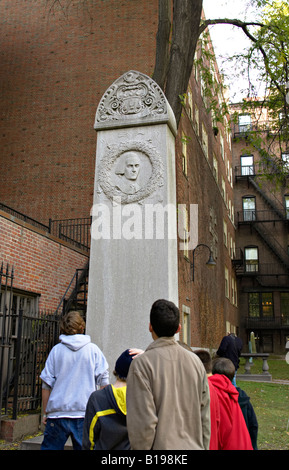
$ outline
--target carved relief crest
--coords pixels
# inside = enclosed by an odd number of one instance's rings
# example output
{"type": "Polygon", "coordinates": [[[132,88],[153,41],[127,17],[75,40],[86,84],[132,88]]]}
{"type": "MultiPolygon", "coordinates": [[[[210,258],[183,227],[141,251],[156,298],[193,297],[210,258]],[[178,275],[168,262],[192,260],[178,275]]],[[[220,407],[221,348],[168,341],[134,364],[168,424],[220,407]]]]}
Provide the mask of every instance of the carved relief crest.
{"type": "Polygon", "coordinates": [[[147,118],[158,121],[162,120],[166,120],[168,116],[166,99],[161,89],[152,79],[145,75],[135,71],[129,71],[114,82],[107,90],[103,96],[99,104],[96,115],[95,124],[96,129],[106,126],[113,123],[116,125],[125,125],[133,119],[140,118],[144,120],[147,118]]]}
{"type": "Polygon", "coordinates": [[[133,142],[123,143],[107,146],[107,151],[99,164],[98,183],[99,187],[106,195],[109,199],[120,198],[122,204],[134,203],[140,202],[150,196],[164,184],[164,167],[162,158],[155,148],[150,143],[134,141],[133,142]]]}

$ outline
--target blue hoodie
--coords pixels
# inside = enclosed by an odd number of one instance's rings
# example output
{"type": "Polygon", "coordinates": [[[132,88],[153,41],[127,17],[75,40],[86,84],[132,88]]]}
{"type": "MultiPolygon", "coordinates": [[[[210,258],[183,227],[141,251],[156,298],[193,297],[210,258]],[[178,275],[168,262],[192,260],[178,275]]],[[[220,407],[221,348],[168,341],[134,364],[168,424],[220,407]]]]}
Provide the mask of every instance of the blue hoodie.
{"type": "Polygon", "coordinates": [[[98,385],[103,386],[109,384],[108,371],[108,364],[102,352],[95,344],[91,343],[90,335],[76,334],[74,335],[60,335],[59,339],[60,343],[53,347],[48,357],[44,368],[40,376],[43,381],[51,388],[51,392],[46,409],[47,418],[59,418],[63,417],[74,418],[83,418],[88,400],[92,392],[96,390],[98,385]]]}

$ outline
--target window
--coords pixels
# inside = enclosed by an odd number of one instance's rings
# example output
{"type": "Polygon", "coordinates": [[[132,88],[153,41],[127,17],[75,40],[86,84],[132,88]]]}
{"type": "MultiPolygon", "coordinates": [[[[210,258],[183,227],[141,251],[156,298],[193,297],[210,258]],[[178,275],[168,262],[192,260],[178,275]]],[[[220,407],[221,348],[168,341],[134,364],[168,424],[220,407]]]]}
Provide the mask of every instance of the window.
{"type": "Polygon", "coordinates": [[[183,305],[182,309],[183,313],[183,317],[182,334],[182,338],[184,343],[188,345],[190,345],[190,308],[183,305]]]}
{"type": "Polygon", "coordinates": [[[285,204],[286,218],[289,219],[289,195],[285,195],[285,204]]]}
{"type": "Polygon", "coordinates": [[[226,199],[226,186],[225,181],[223,175],[222,178],[222,195],[225,202],[226,199]]]}
{"type": "Polygon", "coordinates": [[[192,93],[190,89],[187,94],[188,110],[189,115],[190,119],[192,119],[193,113],[193,108],[192,93]]]}
{"type": "Polygon", "coordinates": [[[274,315],[273,298],[273,293],[256,292],[258,293],[249,293],[249,317],[262,318],[266,317],[271,319],[274,315]]]}
{"type": "Polygon", "coordinates": [[[251,221],[256,220],[256,201],[254,196],[246,196],[242,198],[243,214],[243,220],[246,221],[251,221]]]}
{"type": "Polygon", "coordinates": [[[224,140],[222,135],[220,135],[220,147],[222,159],[224,160],[224,140]]]}
{"type": "Polygon", "coordinates": [[[189,237],[189,228],[188,211],[186,207],[184,205],[182,209],[183,211],[183,234],[184,252],[184,256],[185,258],[189,258],[189,251],[188,247],[189,237]]]}
{"type": "Polygon", "coordinates": [[[258,264],[258,248],[256,247],[246,247],[245,250],[245,269],[247,273],[251,273],[258,272],[259,267],[258,264]]]}
{"type": "Polygon", "coordinates": [[[228,299],[229,297],[229,272],[227,267],[225,265],[225,295],[228,299]]]}
{"type": "Polygon", "coordinates": [[[282,152],[282,154],[281,155],[284,167],[285,170],[289,171],[289,152],[282,152]]]}
{"type": "Polygon", "coordinates": [[[241,156],[241,175],[244,176],[253,175],[254,173],[254,162],[253,155],[243,155],[245,156],[241,156]]]}
{"type": "Polygon", "coordinates": [[[195,114],[194,112],[195,118],[195,130],[198,136],[199,134],[199,109],[197,105],[195,104],[194,108],[195,114]]]}
{"type": "Polygon", "coordinates": [[[223,227],[224,239],[224,243],[227,248],[228,246],[228,235],[227,224],[225,220],[223,220],[223,227]]]}
{"type": "Polygon", "coordinates": [[[204,126],[203,124],[202,126],[202,144],[205,155],[208,160],[208,135],[204,126]]]}
{"type": "Polygon", "coordinates": [[[186,176],[187,174],[187,142],[186,137],[184,133],[182,133],[182,166],[183,172],[186,176]]]}
{"type": "Polygon", "coordinates": [[[232,304],[236,306],[237,306],[237,283],[235,278],[233,276],[232,279],[232,304]]]}
{"type": "Polygon", "coordinates": [[[282,325],[289,325],[289,292],[285,292],[287,293],[281,293],[281,313],[282,325]]]}
{"type": "Polygon", "coordinates": [[[244,133],[250,131],[251,129],[251,117],[249,114],[245,114],[243,115],[239,115],[238,120],[239,127],[239,131],[240,133],[244,133]]]}
{"type": "Polygon", "coordinates": [[[213,174],[216,181],[218,182],[218,163],[217,159],[215,155],[213,155],[213,174]]]}

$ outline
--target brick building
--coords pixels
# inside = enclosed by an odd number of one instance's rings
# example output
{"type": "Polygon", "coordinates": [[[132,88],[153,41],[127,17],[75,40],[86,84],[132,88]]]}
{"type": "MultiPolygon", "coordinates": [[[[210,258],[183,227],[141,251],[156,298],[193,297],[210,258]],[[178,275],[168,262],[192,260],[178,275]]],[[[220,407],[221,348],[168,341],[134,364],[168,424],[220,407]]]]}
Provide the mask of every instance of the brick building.
{"type": "Polygon", "coordinates": [[[275,165],[260,163],[260,152],[249,144],[248,136],[253,133],[262,137],[263,149],[271,147],[271,153],[281,160],[286,167],[289,160],[289,154],[285,147],[280,149],[277,141],[273,149],[276,136],[266,111],[256,107],[255,111],[245,113],[239,103],[231,106],[232,112],[237,114],[238,118],[233,127],[233,146],[234,184],[236,231],[236,272],[238,280],[239,300],[239,307],[241,314],[241,333],[244,341],[248,342],[250,332],[254,332],[258,350],[262,352],[273,352],[283,354],[289,337],[289,266],[288,203],[289,199],[288,176],[279,187],[275,180],[271,182],[264,178],[264,173],[270,174],[275,171],[275,165]]]}
{"type": "MultiPolygon", "coordinates": [[[[2,21],[1,36],[1,152],[0,157],[1,173],[0,202],[46,225],[50,219],[72,219],[89,217],[93,199],[96,135],[93,127],[95,112],[100,98],[111,83],[126,71],[133,69],[149,75],[153,73],[158,13],[158,0],[86,2],[86,9],[72,4],[65,16],[61,10],[48,11],[45,0],[31,3],[23,0],[3,0],[0,7],[2,21]]],[[[177,203],[186,205],[188,209],[187,226],[183,229],[188,231],[191,224],[189,210],[191,204],[198,204],[198,248],[194,251],[179,251],[179,304],[182,315],[182,340],[193,346],[217,347],[222,337],[228,330],[237,331],[239,322],[235,273],[231,263],[235,249],[231,137],[226,125],[215,125],[206,107],[201,70],[196,67],[190,81],[176,143],[177,203]],[[211,270],[206,264],[211,251],[217,265],[211,270]]],[[[86,265],[87,256],[59,239],[42,234],[40,243],[38,234],[30,245],[34,252],[41,251],[42,256],[37,262],[40,267],[36,268],[36,256],[28,257],[28,250],[22,242],[21,233],[10,241],[5,228],[1,234],[0,261],[8,259],[15,265],[15,287],[34,295],[40,292],[44,308],[52,307],[49,296],[54,298],[54,306],[60,300],[75,270],[86,265]],[[44,254],[52,249],[55,263],[48,271],[54,270],[56,287],[52,282],[48,288],[55,292],[47,294],[43,271],[48,262],[44,254]],[[23,263],[18,263],[16,252],[25,258],[24,283],[16,273],[22,272],[23,263]],[[33,284],[27,276],[28,269],[37,274],[39,284],[33,284]],[[64,276],[64,258],[69,265],[69,274],[64,276]]],[[[5,217],[0,218],[1,223],[13,222],[5,217]]],[[[213,63],[214,73],[218,77],[217,65],[213,63]]]]}

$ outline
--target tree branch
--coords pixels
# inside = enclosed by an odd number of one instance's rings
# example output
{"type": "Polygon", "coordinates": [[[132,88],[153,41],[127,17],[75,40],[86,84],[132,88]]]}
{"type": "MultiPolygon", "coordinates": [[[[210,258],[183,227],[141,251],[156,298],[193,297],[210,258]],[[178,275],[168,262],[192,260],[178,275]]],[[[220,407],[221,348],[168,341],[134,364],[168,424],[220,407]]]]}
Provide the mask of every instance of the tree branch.
{"type": "Polygon", "coordinates": [[[251,26],[258,26],[264,28],[272,29],[270,25],[265,24],[257,22],[244,22],[240,20],[236,19],[231,19],[226,18],[222,19],[209,19],[204,21],[201,25],[199,29],[199,36],[208,26],[218,24],[229,24],[241,28],[247,37],[255,44],[262,55],[264,62],[266,71],[275,85],[279,92],[283,94],[282,88],[280,86],[278,82],[275,78],[270,69],[269,64],[268,57],[265,50],[256,38],[249,32],[248,27],[251,26]]]}
{"type": "Polygon", "coordinates": [[[203,33],[203,32],[208,26],[218,24],[229,24],[242,28],[245,26],[254,26],[267,27],[269,26],[262,23],[256,22],[244,22],[240,20],[236,19],[232,19],[224,18],[222,19],[209,19],[204,21],[200,26],[199,31],[199,35],[203,33]]]}

